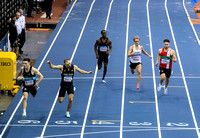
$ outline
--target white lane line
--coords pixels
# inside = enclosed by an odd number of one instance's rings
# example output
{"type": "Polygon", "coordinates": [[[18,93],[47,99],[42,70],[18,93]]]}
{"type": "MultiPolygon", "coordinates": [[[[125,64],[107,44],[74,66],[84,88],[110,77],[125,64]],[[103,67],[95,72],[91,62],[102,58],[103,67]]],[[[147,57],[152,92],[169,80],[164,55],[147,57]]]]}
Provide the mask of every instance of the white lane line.
{"type": "MultiPolygon", "coordinates": [[[[76,51],[78,46],[84,30],[86,25],[91,12],[94,4],[95,0],[93,0],[93,1],[90,7],[89,11],[85,20],[85,22],[82,28],[82,31],[81,32],[75,48],[70,60],[72,61],[70,62],[72,62],[76,51]]],[[[46,128],[47,126],[53,111],[57,100],[59,93],[59,91],[60,87],[57,92],[57,95],[56,96],[53,104],[47,119],[45,123],[45,125],[43,129],[40,137],[43,138],[44,136],[44,132],[45,134],[46,128]]]]}
{"type": "Polygon", "coordinates": [[[195,115],[192,104],[188,88],[185,77],[182,65],[181,60],[177,46],[173,30],[171,22],[168,11],[167,6],[167,0],[165,0],[165,8],[169,24],[173,40],[177,54],[178,59],[181,71],[181,73],[183,77],[183,81],[185,86],[186,92],[188,99],[189,104],[191,111],[191,112],[193,119],[196,130],[196,132],[199,138],[200,138],[200,134],[199,131],[198,126],[195,115]]]}
{"type": "Polygon", "coordinates": [[[127,54],[128,44],[129,30],[129,26],[130,10],[130,5],[132,0],[129,0],[128,6],[127,17],[127,23],[126,34],[126,38],[125,51],[124,66],[124,72],[123,83],[122,98],[121,110],[121,114],[120,129],[120,138],[124,137],[123,136],[123,126],[124,112],[124,108],[125,92],[126,76],[127,59],[127,54]]]}
{"type": "Polygon", "coordinates": [[[183,0],[183,6],[187,16],[189,22],[191,26],[196,38],[199,45],[200,45],[200,41],[196,31],[192,22],[189,14],[185,5],[185,0],[183,0]]]}
{"type": "Polygon", "coordinates": [[[19,102],[13,112],[10,118],[4,128],[0,136],[0,138],[2,138],[4,134],[12,119],[15,114],[23,99],[23,96],[22,96],[19,102]]]}
{"type": "MultiPolygon", "coordinates": [[[[50,46],[48,50],[43,58],[43,59],[40,64],[38,68],[39,71],[42,65],[43,65],[44,61],[49,53],[55,42],[63,27],[71,12],[77,0],[75,0],[66,17],[65,18],[65,19],[56,35],[50,46]]],[[[11,116],[3,130],[0,136],[0,138],[3,137],[4,134],[8,126],[13,118],[23,99],[23,96],[22,96],[19,102],[13,112],[11,116]]]]}
{"type": "Polygon", "coordinates": [[[92,85],[89,98],[88,101],[87,107],[86,110],[84,119],[81,131],[80,138],[83,138],[83,135],[85,134],[84,130],[85,132],[85,128],[88,114],[89,110],[92,97],[95,83],[96,79],[97,71],[98,67],[97,69],[97,64],[96,67],[95,71],[92,85]]]}
{"type": "MultiPolygon", "coordinates": [[[[75,77],[72,79],[92,79],[95,77],[75,77]]],[[[105,77],[108,79],[121,79],[125,77],[121,76],[117,76],[119,77],[115,76],[117,77],[105,77]]],[[[61,78],[43,78],[43,80],[61,80],[61,78]]],[[[155,78],[151,76],[143,76],[140,78],[146,79],[150,79],[155,78]]],[[[172,76],[170,78],[177,79],[181,79],[184,77],[180,76],[172,76]]],[[[187,76],[184,78],[191,79],[200,79],[200,77],[193,77],[187,76]]],[[[137,76],[127,76],[126,79],[138,78],[137,77],[137,76]]],[[[96,79],[102,79],[102,77],[96,77],[96,79]]],[[[156,76],[154,77],[156,78],[160,78],[160,76],[156,76]]]]}
{"type": "MultiPolygon", "coordinates": [[[[97,64],[96,67],[94,75],[93,80],[93,81],[91,89],[90,94],[88,101],[87,108],[86,110],[84,119],[83,124],[81,131],[81,133],[80,138],[83,138],[84,133],[85,129],[86,121],[87,123],[87,118],[90,106],[93,93],[94,87],[96,80],[96,79],[98,68],[97,64]]],[[[108,23],[110,15],[111,8],[112,6],[113,0],[111,0],[109,8],[107,17],[105,26],[104,30],[105,29],[106,31],[108,23]]]]}
{"type": "MultiPolygon", "coordinates": [[[[123,130],[123,132],[142,132],[153,131],[157,131],[157,127],[155,128],[147,128],[149,129],[143,128],[133,129],[123,130]]],[[[94,135],[95,138],[95,134],[99,134],[114,133],[119,133],[119,130],[114,130],[112,131],[105,131],[89,132],[85,133],[85,135],[94,135]]],[[[79,133],[73,133],[71,134],[64,134],[56,135],[44,136],[44,138],[48,138],[52,137],[56,138],[54,137],[64,137],[77,136],[81,134],[79,133]]],[[[173,128],[167,128],[165,129],[163,128],[164,131],[172,131],[187,130],[194,130],[194,128],[175,128],[177,129],[173,128]]],[[[38,138],[40,137],[36,137],[34,138],[38,138]]]]}
{"type": "Polygon", "coordinates": [[[148,25],[149,35],[149,41],[151,50],[152,60],[152,68],[153,78],[154,90],[155,100],[156,114],[157,120],[158,130],[158,134],[159,138],[163,137],[162,136],[161,134],[160,123],[160,118],[159,114],[158,101],[157,95],[156,84],[155,69],[154,67],[155,63],[154,65],[153,48],[152,44],[151,29],[150,21],[149,8],[149,0],[147,0],[146,6],[147,12],[148,25]]]}

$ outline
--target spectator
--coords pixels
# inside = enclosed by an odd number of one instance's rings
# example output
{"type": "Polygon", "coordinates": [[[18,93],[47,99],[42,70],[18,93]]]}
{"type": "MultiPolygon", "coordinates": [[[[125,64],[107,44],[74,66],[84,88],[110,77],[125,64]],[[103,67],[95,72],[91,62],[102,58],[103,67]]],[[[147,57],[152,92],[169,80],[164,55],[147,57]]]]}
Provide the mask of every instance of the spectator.
{"type": "Polygon", "coordinates": [[[51,15],[52,7],[52,1],[54,0],[45,0],[44,3],[45,1],[46,9],[46,18],[47,18],[51,19],[51,15]]]}
{"type": "Polygon", "coordinates": [[[33,4],[33,0],[28,0],[28,8],[27,17],[34,17],[32,16],[33,4]]]}
{"type": "MultiPolygon", "coordinates": [[[[21,22],[19,18],[20,18],[20,13],[18,12],[16,12],[16,19],[15,24],[17,28],[17,32],[19,36],[20,35],[22,31],[22,29],[21,22]]],[[[19,37],[19,39],[20,39],[20,38],[19,37]]]]}
{"type": "Polygon", "coordinates": [[[19,49],[19,53],[23,53],[24,52],[20,49],[22,49],[25,42],[25,18],[23,14],[23,10],[21,9],[19,9],[20,17],[19,18],[22,30],[20,36],[20,42],[19,49]]]}
{"type": "Polygon", "coordinates": [[[17,28],[15,24],[16,18],[16,17],[14,14],[11,18],[11,20],[9,24],[9,33],[10,33],[9,37],[11,49],[11,51],[16,53],[16,54],[18,58],[18,51],[19,47],[18,49],[18,43],[17,45],[18,41],[18,37],[17,28]]]}
{"type": "MultiPolygon", "coordinates": [[[[21,48],[21,44],[22,36],[21,35],[22,31],[22,27],[20,19],[20,13],[18,12],[16,12],[16,19],[15,24],[17,29],[18,39],[18,50],[20,46],[20,50],[21,48]]],[[[17,55],[17,57],[18,57],[18,56],[17,55]]]]}
{"type": "Polygon", "coordinates": [[[0,52],[2,52],[2,49],[0,49],[0,52]]]}

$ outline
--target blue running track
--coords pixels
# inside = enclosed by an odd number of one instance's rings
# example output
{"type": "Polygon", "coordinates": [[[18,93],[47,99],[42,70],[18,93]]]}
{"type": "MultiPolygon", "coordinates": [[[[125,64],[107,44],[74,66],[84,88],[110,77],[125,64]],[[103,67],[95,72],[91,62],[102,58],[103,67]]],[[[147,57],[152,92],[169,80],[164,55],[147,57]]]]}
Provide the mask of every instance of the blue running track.
{"type": "Polygon", "coordinates": [[[40,85],[36,98],[28,97],[27,118],[22,118],[22,96],[21,89],[17,94],[3,117],[0,127],[0,137],[5,138],[64,138],[68,137],[73,138],[177,138],[200,138],[200,133],[199,129],[200,121],[200,95],[199,91],[200,73],[200,62],[199,57],[200,49],[199,40],[200,32],[199,25],[192,25],[189,18],[197,18],[191,6],[191,0],[84,0],[74,0],[64,13],[59,24],[58,24],[34,66],[45,76],[40,85]],[[60,84],[60,71],[56,70],[51,70],[46,62],[50,59],[53,64],[58,65],[62,64],[65,58],[71,59],[72,63],[76,65],[80,68],[88,71],[92,70],[93,74],[84,75],[76,73],[74,78],[75,92],[73,106],[70,112],[72,118],[66,118],[65,115],[67,108],[68,99],[66,94],[65,101],[61,104],[57,102],[57,98],[60,84]],[[158,67],[155,67],[156,58],[158,53],[158,49],[163,47],[163,40],[167,38],[171,40],[170,47],[176,51],[177,62],[173,64],[173,73],[170,80],[167,96],[163,94],[163,89],[158,93],[156,88],[160,78],[158,67]],[[106,78],[107,84],[101,83],[103,70],[98,70],[96,65],[97,61],[94,52],[94,45],[96,40],[101,36],[100,31],[106,28],[108,37],[112,42],[113,49],[109,57],[108,72],[106,78]],[[152,60],[148,57],[142,54],[142,77],[140,90],[136,90],[137,78],[137,74],[132,75],[129,66],[129,60],[127,57],[128,48],[133,44],[133,37],[139,34],[141,41],[140,43],[146,52],[153,56],[152,60]]]}

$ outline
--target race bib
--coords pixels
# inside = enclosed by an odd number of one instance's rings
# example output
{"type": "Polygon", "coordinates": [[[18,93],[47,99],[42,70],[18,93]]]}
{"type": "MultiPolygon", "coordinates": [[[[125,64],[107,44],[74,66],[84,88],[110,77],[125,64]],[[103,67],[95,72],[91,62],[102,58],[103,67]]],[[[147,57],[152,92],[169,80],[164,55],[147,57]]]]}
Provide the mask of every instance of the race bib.
{"type": "Polygon", "coordinates": [[[109,50],[108,49],[107,46],[101,46],[100,49],[101,52],[105,52],[109,50]]]}
{"type": "Polygon", "coordinates": [[[28,86],[34,85],[34,80],[27,80],[26,82],[25,80],[25,85],[28,86]]]}
{"type": "Polygon", "coordinates": [[[162,59],[162,63],[165,64],[169,64],[169,61],[171,60],[167,59],[162,59]]]}
{"type": "Polygon", "coordinates": [[[64,76],[64,82],[72,82],[72,76],[64,76]]]}

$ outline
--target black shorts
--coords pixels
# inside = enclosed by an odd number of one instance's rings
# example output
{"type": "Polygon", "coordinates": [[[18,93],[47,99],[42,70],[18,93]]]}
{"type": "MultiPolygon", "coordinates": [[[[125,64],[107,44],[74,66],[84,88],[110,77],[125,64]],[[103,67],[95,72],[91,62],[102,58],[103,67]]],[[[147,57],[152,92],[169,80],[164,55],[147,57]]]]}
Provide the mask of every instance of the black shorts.
{"type": "Polygon", "coordinates": [[[137,62],[139,63],[134,63],[130,62],[129,65],[131,69],[135,69],[137,65],[138,65],[143,63],[137,62]]]}
{"type": "Polygon", "coordinates": [[[68,96],[70,94],[74,94],[74,88],[72,83],[68,84],[70,83],[65,83],[61,82],[60,87],[59,93],[59,97],[65,97],[66,92],[67,90],[68,96]]]}
{"type": "Polygon", "coordinates": [[[23,91],[22,89],[23,94],[25,92],[31,93],[34,97],[37,93],[37,89],[33,86],[23,86],[23,91]]]}
{"type": "Polygon", "coordinates": [[[98,65],[102,65],[102,62],[107,63],[108,63],[108,57],[109,55],[105,53],[101,54],[99,54],[98,65]]]}
{"type": "Polygon", "coordinates": [[[166,77],[169,78],[170,78],[171,74],[171,69],[167,69],[160,67],[159,66],[160,75],[163,73],[165,73],[166,77]]]}

